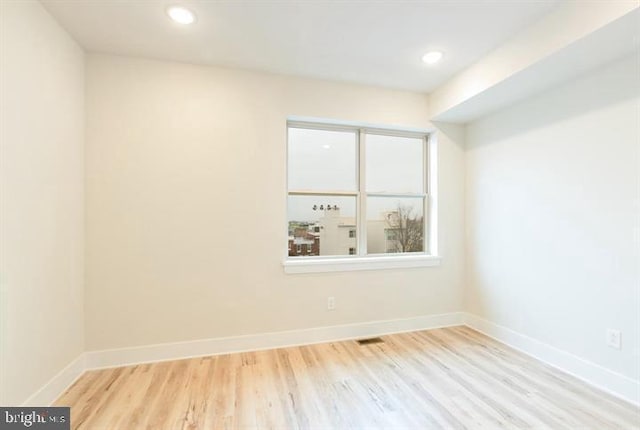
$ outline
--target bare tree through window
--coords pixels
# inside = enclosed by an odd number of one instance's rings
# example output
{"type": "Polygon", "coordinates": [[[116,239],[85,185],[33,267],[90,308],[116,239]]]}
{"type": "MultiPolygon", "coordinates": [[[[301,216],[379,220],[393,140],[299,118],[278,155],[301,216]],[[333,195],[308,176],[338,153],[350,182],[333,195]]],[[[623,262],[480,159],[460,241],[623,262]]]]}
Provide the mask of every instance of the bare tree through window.
{"type": "Polygon", "coordinates": [[[387,232],[387,252],[395,252],[399,253],[410,252],[422,252],[424,249],[424,223],[423,216],[418,216],[413,207],[399,203],[396,210],[387,214],[386,221],[388,227],[387,232]]]}

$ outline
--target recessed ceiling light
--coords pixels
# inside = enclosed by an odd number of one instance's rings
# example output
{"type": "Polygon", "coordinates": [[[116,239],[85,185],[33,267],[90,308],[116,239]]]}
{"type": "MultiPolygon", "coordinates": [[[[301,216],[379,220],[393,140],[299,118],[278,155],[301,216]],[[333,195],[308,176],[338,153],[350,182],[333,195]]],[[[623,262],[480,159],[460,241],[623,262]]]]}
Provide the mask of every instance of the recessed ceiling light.
{"type": "Polygon", "coordinates": [[[183,7],[179,6],[172,6],[167,9],[167,15],[174,21],[180,24],[184,24],[184,25],[193,23],[195,21],[195,17],[194,13],[187,9],[183,7]]]}
{"type": "Polygon", "coordinates": [[[325,149],[329,149],[332,147],[328,144],[324,144],[323,147],[325,149]]]}
{"type": "Polygon", "coordinates": [[[438,62],[442,59],[443,55],[443,53],[439,51],[429,51],[431,52],[427,52],[422,58],[422,61],[426,64],[434,64],[438,62]]]}

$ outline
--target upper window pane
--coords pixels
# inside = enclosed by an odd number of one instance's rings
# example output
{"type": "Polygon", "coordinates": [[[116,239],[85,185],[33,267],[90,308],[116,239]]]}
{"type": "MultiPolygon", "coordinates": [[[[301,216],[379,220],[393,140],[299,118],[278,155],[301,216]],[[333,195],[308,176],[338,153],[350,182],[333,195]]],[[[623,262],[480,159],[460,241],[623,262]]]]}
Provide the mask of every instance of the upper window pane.
{"type": "Polygon", "coordinates": [[[366,191],[370,193],[383,192],[408,193],[424,193],[423,162],[424,158],[423,151],[423,139],[382,135],[366,134],[366,191]]]}
{"type": "Polygon", "coordinates": [[[357,190],[356,169],[356,133],[352,131],[339,131],[317,130],[298,128],[288,128],[288,184],[289,190],[342,191],[353,191],[357,190]]]}

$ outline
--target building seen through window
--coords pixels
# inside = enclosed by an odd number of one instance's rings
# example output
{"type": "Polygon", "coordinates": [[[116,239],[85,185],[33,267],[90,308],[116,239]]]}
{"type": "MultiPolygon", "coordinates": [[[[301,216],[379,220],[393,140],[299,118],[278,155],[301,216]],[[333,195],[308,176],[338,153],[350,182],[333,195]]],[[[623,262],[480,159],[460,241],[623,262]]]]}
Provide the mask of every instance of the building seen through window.
{"type": "MultiPolygon", "coordinates": [[[[289,221],[289,256],[313,256],[356,255],[357,243],[355,232],[355,217],[341,216],[340,209],[322,209],[322,214],[316,222],[301,221],[289,221]]],[[[416,217],[409,208],[399,206],[397,210],[383,213],[376,219],[367,221],[367,247],[370,254],[384,253],[423,252],[424,224],[422,217],[416,217]]]]}

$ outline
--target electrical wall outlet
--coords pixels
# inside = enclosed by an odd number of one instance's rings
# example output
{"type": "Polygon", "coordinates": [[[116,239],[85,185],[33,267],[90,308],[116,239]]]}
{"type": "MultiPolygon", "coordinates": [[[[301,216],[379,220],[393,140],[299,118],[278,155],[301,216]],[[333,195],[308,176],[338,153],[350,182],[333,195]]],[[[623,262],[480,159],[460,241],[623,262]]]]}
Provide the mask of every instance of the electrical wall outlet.
{"type": "Polygon", "coordinates": [[[621,349],[621,330],[609,329],[607,330],[606,341],[608,346],[612,348],[619,349],[621,349]]]}
{"type": "Polygon", "coordinates": [[[335,297],[331,296],[327,298],[327,310],[335,310],[335,305],[336,307],[335,301],[335,297]]]}

